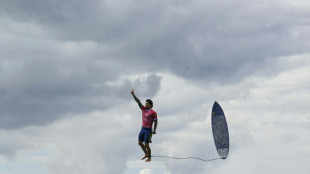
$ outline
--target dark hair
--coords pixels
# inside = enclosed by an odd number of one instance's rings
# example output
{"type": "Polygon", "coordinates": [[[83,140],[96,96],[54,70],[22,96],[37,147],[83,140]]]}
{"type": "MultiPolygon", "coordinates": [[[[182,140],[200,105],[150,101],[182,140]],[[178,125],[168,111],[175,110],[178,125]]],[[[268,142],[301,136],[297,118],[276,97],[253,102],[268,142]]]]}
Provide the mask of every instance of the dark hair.
{"type": "Polygon", "coordinates": [[[153,103],[151,99],[147,99],[146,102],[148,102],[153,108],[153,103]]]}

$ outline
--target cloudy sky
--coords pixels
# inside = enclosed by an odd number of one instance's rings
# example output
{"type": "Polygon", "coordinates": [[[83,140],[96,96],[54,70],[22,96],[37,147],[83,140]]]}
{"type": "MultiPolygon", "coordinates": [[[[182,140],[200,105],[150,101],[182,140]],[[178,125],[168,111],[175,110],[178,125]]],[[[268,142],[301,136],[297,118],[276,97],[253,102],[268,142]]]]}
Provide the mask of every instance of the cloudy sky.
{"type": "Polygon", "coordinates": [[[310,104],[310,0],[228,0],[224,1],[218,0],[126,0],[65,0],[0,0],[0,174],[189,174],[260,173],[310,174],[310,104]],[[159,122],[158,130],[151,145],[154,155],[167,155],[179,157],[195,156],[206,159],[216,158],[217,154],[213,143],[210,118],[213,101],[218,101],[225,112],[230,132],[230,155],[228,159],[208,162],[154,158],[150,164],[139,160],[144,154],[136,143],[141,124],[141,112],[130,94],[131,89],[135,89],[136,95],[144,102],[148,97],[154,101],[154,110],[158,112],[159,122]]]}

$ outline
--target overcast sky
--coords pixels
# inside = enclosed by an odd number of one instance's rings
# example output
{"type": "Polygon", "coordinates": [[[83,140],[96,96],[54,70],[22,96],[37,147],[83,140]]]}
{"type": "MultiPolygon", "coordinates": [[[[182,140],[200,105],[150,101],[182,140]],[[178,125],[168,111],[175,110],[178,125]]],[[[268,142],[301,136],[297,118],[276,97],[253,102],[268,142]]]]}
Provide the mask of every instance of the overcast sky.
{"type": "Polygon", "coordinates": [[[78,0],[0,0],[0,174],[145,174],[195,174],[250,173],[259,174],[290,173],[310,174],[310,104],[310,0],[225,0],[155,0],[90,0],[86,1],[78,0]],[[179,160],[156,158],[149,164],[139,161],[143,154],[137,143],[137,138],[141,125],[141,112],[130,94],[131,89],[135,89],[136,95],[144,102],[148,98],[152,99],[159,118],[159,127],[151,145],[154,155],[167,155],[179,157],[195,156],[206,159],[216,158],[217,154],[213,143],[210,118],[212,105],[217,100],[225,112],[230,134],[230,155],[227,159],[207,163],[193,160],[179,160]]]}

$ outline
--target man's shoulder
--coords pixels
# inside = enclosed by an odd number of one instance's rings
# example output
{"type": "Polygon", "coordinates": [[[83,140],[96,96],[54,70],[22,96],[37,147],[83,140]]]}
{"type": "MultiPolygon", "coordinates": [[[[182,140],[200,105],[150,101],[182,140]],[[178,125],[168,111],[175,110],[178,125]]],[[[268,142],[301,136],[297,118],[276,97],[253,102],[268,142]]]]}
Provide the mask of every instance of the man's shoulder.
{"type": "Polygon", "coordinates": [[[152,115],[153,115],[157,117],[157,112],[156,111],[152,109],[152,115]]]}

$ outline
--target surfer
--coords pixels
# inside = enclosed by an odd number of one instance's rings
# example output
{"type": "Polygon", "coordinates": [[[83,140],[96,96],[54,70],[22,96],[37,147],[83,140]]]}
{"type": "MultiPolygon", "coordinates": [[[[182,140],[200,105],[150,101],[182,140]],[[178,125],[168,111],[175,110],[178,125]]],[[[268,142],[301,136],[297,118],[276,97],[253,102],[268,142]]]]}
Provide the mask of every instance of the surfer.
{"type": "Polygon", "coordinates": [[[150,162],[151,160],[151,149],[149,143],[151,143],[151,140],[152,134],[156,134],[157,124],[158,124],[157,113],[152,109],[153,105],[153,104],[152,100],[148,99],[146,101],[145,106],[143,105],[142,104],[139,99],[135,96],[134,91],[133,89],[131,92],[131,93],[137,103],[142,111],[142,127],[140,132],[138,138],[139,143],[138,143],[141,147],[145,155],[141,160],[147,159],[146,160],[145,162],[150,162]],[[153,125],[153,121],[154,123],[154,128],[152,132],[153,125]]]}

